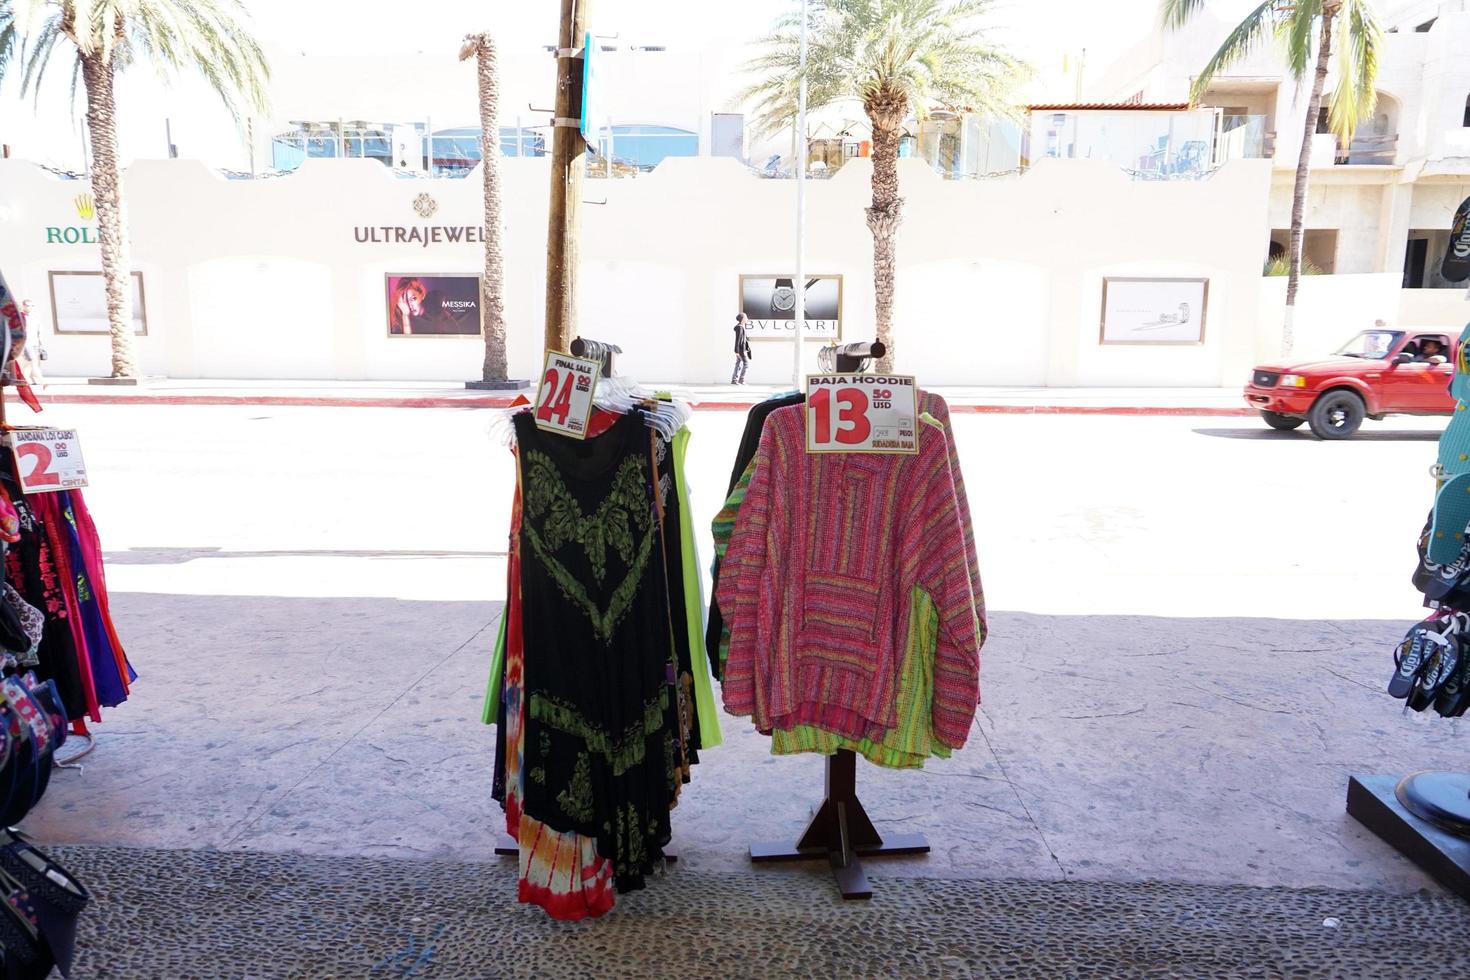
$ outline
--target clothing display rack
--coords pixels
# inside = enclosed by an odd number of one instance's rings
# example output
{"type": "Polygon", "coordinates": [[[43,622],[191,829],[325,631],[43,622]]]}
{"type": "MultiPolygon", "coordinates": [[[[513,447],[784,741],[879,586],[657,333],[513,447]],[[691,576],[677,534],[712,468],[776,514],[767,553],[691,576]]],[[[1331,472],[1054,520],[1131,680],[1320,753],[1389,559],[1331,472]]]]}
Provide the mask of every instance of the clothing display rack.
{"type": "Polygon", "coordinates": [[[869,342],[859,342],[842,345],[832,345],[821,348],[818,354],[819,365],[828,373],[864,373],[867,369],[867,361],[872,358],[882,358],[886,353],[886,347],[880,340],[869,342]]]}
{"type": "MultiPolygon", "coordinates": [[[[844,900],[870,900],[873,894],[859,857],[888,856],[927,853],[932,849],[924,835],[916,833],[894,834],[885,840],[877,831],[856,793],[856,753],[842,748],[826,760],[825,795],[796,844],[765,842],[750,844],[750,860],[755,863],[828,860],[844,900]]],[[[881,341],[826,346],[819,351],[819,365],[831,373],[863,373],[869,358],[881,358],[887,350],[881,341]]]]}
{"type": "Polygon", "coordinates": [[[1400,779],[1390,776],[1352,775],[1349,781],[1346,809],[1348,814],[1459,896],[1470,902],[1470,774],[1439,771],[1416,772],[1400,779]]]}
{"type": "Polygon", "coordinates": [[[825,797],[816,809],[810,822],[795,845],[778,842],[752,843],[749,850],[752,863],[803,861],[827,858],[843,898],[850,900],[870,900],[873,893],[858,857],[906,855],[926,853],[932,849],[924,835],[916,833],[894,834],[885,840],[877,831],[856,794],[856,755],[850,750],[843,749],[828,757],[826,764],[825,797]]]}
{"type": "Polygon", "coordinates": [[[621,347],[610,343],[588,339],[579,336],[573,340],[569,346],[570,352],[575,357],[601,362],[601,377],[608,378],[613,377],[614,355],[623,353],[621,347]]]}
{"type": "MultiPolygon", "coordinates": [[[[84,770],[80,760],[96,749],[96,737],[88,728],[84,719],[76,718],[69,722],[69,736],[83,739],[84,743],[81,749],[64,758],[55,759],[56,768],[76,769],[79,773],[84,770]]],[[[7,421],[4,386],[0,384],[0,439],[11,431],[12,427],[7,421]]]]}

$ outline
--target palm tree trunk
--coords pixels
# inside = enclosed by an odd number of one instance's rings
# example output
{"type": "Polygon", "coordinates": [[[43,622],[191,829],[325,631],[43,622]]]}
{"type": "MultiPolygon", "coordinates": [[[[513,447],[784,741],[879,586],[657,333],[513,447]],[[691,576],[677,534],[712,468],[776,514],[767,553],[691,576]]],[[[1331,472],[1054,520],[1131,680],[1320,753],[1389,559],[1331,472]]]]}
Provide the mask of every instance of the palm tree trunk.
{"type": "Polygon", "coordinates": [[[1285,314],[1282,339],[1282,357],[1290,356],[1294,343],[1295,308],[1303,254],[1304,228],[1304,209],[1308,184],[1312,145],[1330,63],[1333,22],[1339,5],[1330,2],[1323,5],[1318,55],[1303,133],[1303,139],[1296,171],[1294,184],[1288,257],[1289,262],[1285,314]]]}
{"type": "Polygon", "coordinates": [[[91,184],[95,205],[111,345],[111,371],[114,378],[136,378],[139,373],[135,355],[128,241],[122,214],[121,179],[118,164],[113,66],[97,53],[79,55],[87,102],[86,119],[91,145],[91,184]]]}
{"type": "Polygon", "coordinates": [[[869,111],[873,139],[871,188],[873,201],[866,213],[868,226],[873,236],[875,311],[875,334],[887,348],[884,357],[879,360],[878,370],[885,373],[892,372],[895,355],[892,320],[896,288],[896,234],[901,223],[903,201],[899,194],[897,163],[902,116],[894,117],[889,113],[876,113],[869,111]]]}
{"type": "Polygon", "coordinates": [[[503,381],[507,379],[506,327],[504,305],[504,280],[502,242],[502,207],[498,115],[498,86],[496,50],[491,35],[479,34],[476,55],[479,87],[484,215],[484,265],[481,289],[481,300],[485,350],[482,372],[483,381],[503,381]]]}

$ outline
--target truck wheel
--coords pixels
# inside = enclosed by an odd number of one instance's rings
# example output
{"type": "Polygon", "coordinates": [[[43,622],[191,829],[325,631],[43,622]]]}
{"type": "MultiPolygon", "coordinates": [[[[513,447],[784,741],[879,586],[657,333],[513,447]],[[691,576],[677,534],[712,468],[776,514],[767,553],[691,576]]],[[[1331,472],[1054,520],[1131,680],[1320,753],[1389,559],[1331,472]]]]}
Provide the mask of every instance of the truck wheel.
{"type": "Polygon", "coordinates": [[[1261,410],[1260,413],[1263,419],[1271,428],[1282,431],[1288,431],[1296,429],[1306,422],[1304,418],[1285,415],[1276,412],[1261,410]]]}
{"type": "Polygon", "coordinates": [[[1329,391],[1317,399],[1309,412],[1308,421],[1312,432],[1318,437],[1325,440],[1344,439],[1355,433],[1360,427],[1366,413],[1364,400],[1354,392],[1343,390],[1329,391]]]}

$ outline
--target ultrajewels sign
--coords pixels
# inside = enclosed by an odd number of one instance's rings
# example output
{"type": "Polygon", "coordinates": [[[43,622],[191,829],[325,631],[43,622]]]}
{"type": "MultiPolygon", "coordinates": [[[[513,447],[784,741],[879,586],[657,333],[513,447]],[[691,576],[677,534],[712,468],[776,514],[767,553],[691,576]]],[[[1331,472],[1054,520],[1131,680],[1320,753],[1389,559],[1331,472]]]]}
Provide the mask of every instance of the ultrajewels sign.
{"type": "MultiPolygon", "coordinates": [[[[419,244],[425,248],[435,244],[485,243],[485,231],[483,225],[435,225],[413,226],[383,225],[379,226],[354,226],[354,239],[360,244],[419,244]]],[[[421,218],[428,219],[438,211],[438,205],[434,198],[427,193],[421,193],[413,200],[413,208],[421,218]]]]}

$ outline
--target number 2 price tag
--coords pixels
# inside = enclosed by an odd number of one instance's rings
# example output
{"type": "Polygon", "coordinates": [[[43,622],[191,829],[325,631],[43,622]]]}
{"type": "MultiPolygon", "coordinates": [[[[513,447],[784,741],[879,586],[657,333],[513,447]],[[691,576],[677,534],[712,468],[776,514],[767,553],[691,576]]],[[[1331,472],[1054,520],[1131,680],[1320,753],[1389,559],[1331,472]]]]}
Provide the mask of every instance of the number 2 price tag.
{"type": "Polygon", "coordinates": [[[87,475],[77,431],[73,430],[38,427],[18,427],[10,432],[7,440],[14,454],[21,489],[25,493],[53,492],[87,486],[87,475]]]}
{"type": "Polygon", "coordinates": [[[576,358],[564,353],[547,350],[543,377],[536,396],[535,422],[538,428],[585,440],[593,404],[593,396],[601,367],[600,362],[576,358]]]}
{"type": "Polygon", "coordinates": [[[807,376],[806,428],[808,452],[881,453],[918,454],[918,440],[917,385],[913,376],[880,375],[819,374],[807,376]]]}

